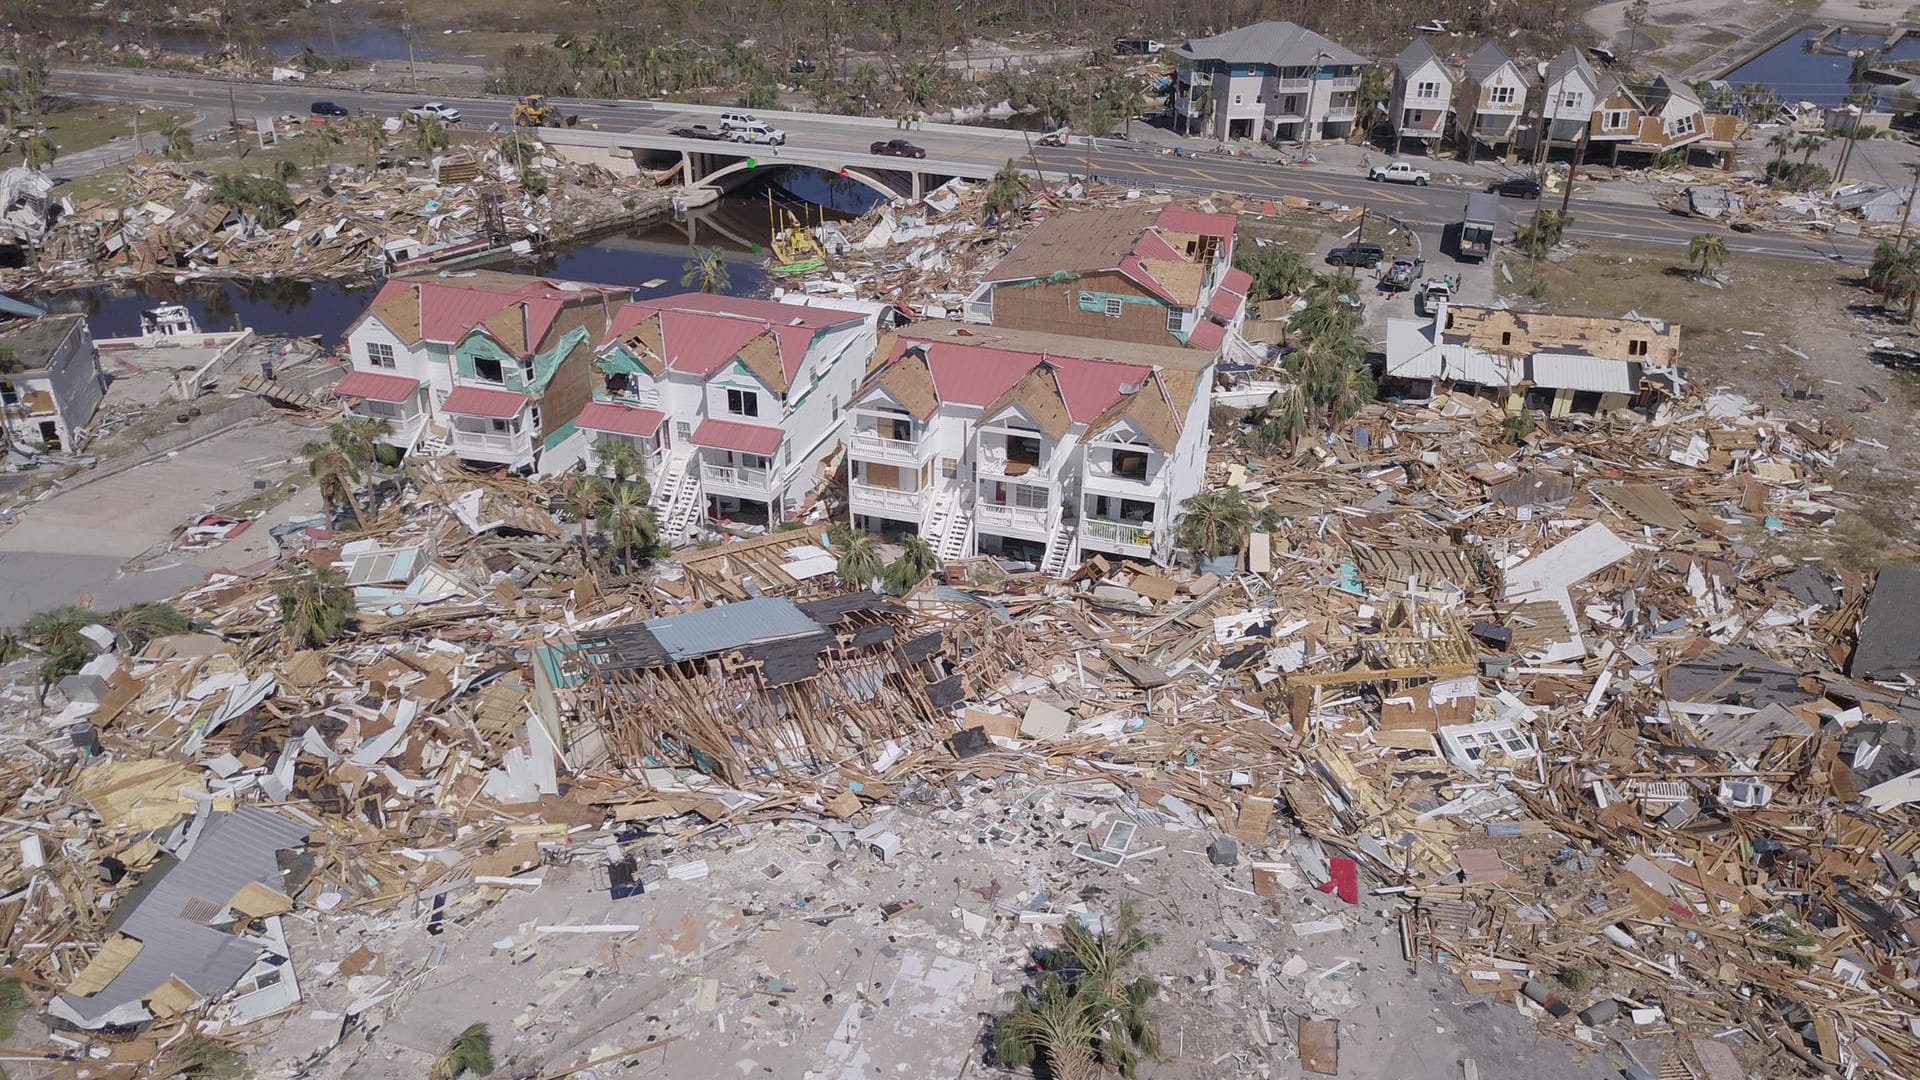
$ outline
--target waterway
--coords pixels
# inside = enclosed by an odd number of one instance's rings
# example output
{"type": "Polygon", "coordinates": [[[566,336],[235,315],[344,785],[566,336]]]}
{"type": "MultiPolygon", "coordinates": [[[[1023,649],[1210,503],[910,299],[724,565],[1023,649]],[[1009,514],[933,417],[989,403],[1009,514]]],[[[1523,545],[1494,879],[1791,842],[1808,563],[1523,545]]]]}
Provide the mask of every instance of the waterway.
{"type": "Polygon", "coordinates": [[[1847,96],[1874,88],[1853,81],[1854,61],[1847,53],[1859,51],[1876,60],[1900,60],[1920,58],[1920,36],[1910,35],[1901,39],[1892,49],[1881,51],[1887,34],[1840,31],[1828,36],[1821,51],[1812,49],[1823,29],[1816,25],[1799,32],[1728,73],[1724,80],[1737,87],[1755,83],[1775,90],[1784,103],[1808,101],[1821,105],[1840,105],[1847,96]]]}
{"type": "MultiPolygon", "coordinates": [[[[497,268],[564,279],[633,287],[640,296],[667,295],[686,289],[681,283],[692,246],[717,246],[724,252],[732,295],[761,295],[768,287],[766,242],[771,232],[766,194],[771,190],[777,203],[811,219],[843,219],[863,213],[879,197],[866,186],[812,170],[790,170],[766,183],[690,213],[685,221],[666,221],[627,232],[585,239],[542,259],[502,262],[497,268]]],[[[379,282],[353,284],[271,279],[148,279],[135,283],[27,294],[23,298],[57,313],[85,313],[95,338],[137,335],[142,311],[163,303],[185,304],[203,329],[216,330],[244,326],[266,336],[316,337],[329,346],[340,343],[347,327],[364,311],[379,282]]]]}

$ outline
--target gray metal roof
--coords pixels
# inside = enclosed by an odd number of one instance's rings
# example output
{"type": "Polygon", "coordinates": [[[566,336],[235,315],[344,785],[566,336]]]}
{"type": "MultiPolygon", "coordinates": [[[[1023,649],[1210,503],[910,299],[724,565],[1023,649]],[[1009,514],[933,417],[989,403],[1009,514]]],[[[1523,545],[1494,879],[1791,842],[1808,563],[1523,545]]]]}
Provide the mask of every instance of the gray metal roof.
{"type": "Polygon", "coordinates": [[[257,807],[241,806],[230,813],[211,813],[185,858],[153,872],[114,914],[109,926],[142,943],[142,950],[118,976],[99,992],[84,997],[62,994],[56,1001],[90,1027],[115,1020],[107,1014],[138,1002],[175,976],[202,996],[225,993],[256,962],[263,950],[238,936],[206,925],[204,920],[225,910],[229,901],[250,881],[281,892],[284,884],[276,853],[305,844],[308,829],[257,807]],[[211,913],[198,919],[186,917],[190,911],[211,913]]]}
{"type": "Polygon", "coordinates": [[[679,661],[718,654],[748,645],[823,633],[823,628],[790,600],[768,596],[649,620],[642,624],[672,660],[679,661]]]}
{"type": "Polygon", "coordinates": [[[1579,70],[1589,84],[1597,88],[1600,84],[1600,80],[1588,62],[1578,49],[1570,47],[1549,64],[1545,74],[1545,83],[1549,88],[1558,84],[1571,73],[1579,70]]]}
{"type": "Polygon", "coordinates": [[[1637,388],[1637,372],[1631,362],[1571,352],[1540,352],[1533,355],[1530,361],[1530,377],[1534,385],[1547,388],[1594,392],[1631,393],[1637,388]]]}
{"type": "Polygon", "coordinates": [[[1322,64],[1362,66],[1368,63],[1366,58],[1323,36],[1291,22],[1265,21],[1206,38],[1189,40],[1175,52],[1184,58],[1215,60],[1228,63],[1260,63],[1283,67],[1302,67],[1322,64]]]}
{"type": "Polygon", "coordinates": [[[1423,66],[1430,61],[1440,64],[1443,71],[1446,67],[1426,37],[1415,38],[1395,59],[1394,63],[1396,72],[1404,79],[1412,76],[1423,66]]]}
{"type": "Polygon", "coordinates": [[[1847,673],[1855,679],[1897,678],[1902,675],[1920,675],[1920,572],[1896,565],[1881,568],[1859,628],[1859,641],[1847,673]]]}
{"type": "Polygon", "coordinates": [[[1490,41],[1482,45],[1471,54],[1464,63],[1464,71],[1466,76],[1476,82],[1484,82],[1503,66],[1512,61],[1496,43],[1490,41]]]}
{"type": "Polygon", "coordinates": [[[48,314],[45,309],[32,305],[5,294],[0,294],[0,314],[18,317],[35,318],[48,314]]]}

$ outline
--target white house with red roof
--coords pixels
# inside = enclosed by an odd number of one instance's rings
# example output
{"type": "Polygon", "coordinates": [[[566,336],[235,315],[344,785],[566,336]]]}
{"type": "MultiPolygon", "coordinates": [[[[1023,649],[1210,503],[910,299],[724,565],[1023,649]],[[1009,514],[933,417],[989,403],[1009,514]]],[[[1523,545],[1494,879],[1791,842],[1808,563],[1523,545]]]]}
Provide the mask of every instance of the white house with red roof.
{"type": "Polygon", "coordinates": [[[1202,488],[1207,447],[1211,354],[1179,346],[1102,342],[1058,334],[928,321],[883,338],[877,365],[854,399],[848,417],[849,505],[856,525],[878,530],[909,528],[928,538],[944,560],[979,553],[1027,557],[1051,573],[1093,551],[1164,561],[1173,549],[1174,521],[1181,503],[1202,488]]]}
{"type": "Polygon", "coordinates": [[[614,439],[631,442],[647,459],[666,538],[679,543],[703,514],[775,524],[797,511],[808,492],[825,479],[826,463],[838,450],[845,412],[874,353],[877,315],[871,312],[691,292],[655,300],[635,300],[617,311],[598,345],[595,362],[599,380],[591,400],[575,419],[574,459],[590,459],[592,447],[614,439]]]}
{"type": "Polygon", "coordinates": [[[354,415],[383,418],[390,427],[382,441],[408,450],[446,451],[468,460],[500,464],[522,472],[549,471],[542,459],[571,434],[570,422],[593,395],[593,356],[614,313],[624,304],[631,290],[487,271],[429,277],[389,279],[346,335],[352,370],[334,389],[354,415]]]}
{"type": "Polygon", "coordinates": [[[1040,224],[993,267],[964,303],[964,321],[1004,328],[1071,334],[1097,340],[1192,348],[1216,354],[1235,337],[1244,317],[1251,276],[1232,267],[1237,219],[1233,214],[1207,213],[1178,206],[1125,206],[1067,211],[1040,224]]]}

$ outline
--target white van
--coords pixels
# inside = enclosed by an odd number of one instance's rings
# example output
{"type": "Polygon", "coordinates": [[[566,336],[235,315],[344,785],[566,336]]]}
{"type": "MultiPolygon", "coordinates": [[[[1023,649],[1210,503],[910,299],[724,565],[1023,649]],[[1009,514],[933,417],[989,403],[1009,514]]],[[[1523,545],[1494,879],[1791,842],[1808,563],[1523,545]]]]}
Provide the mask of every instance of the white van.
{"type": "Polygon", "coordinates": [[[728,138],[737,142],[776,145],[783,145],[787,140],[786,132],[757,120],[750,123],[736,125],[727,130],[728,138]]]}
{"type": "Polygon", "coordinates": [[[727,111],[720,114],[720,128],[725,131],[757,125],[765,126],[758,118],[749,113],[733,111],[727,111]]]}

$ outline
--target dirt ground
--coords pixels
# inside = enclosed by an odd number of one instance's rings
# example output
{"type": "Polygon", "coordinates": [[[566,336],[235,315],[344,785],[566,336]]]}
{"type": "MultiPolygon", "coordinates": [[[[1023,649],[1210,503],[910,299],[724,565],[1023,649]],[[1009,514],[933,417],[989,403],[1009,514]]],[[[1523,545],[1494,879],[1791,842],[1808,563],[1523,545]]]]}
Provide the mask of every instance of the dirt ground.
{"type": "Polygon", "coordinates": [[[1836,491],[1827,499],[1841,510],[1822,542],[1809,548],[1775,549],[1764,535],[1752,538],[1757,548],[1791,555],[1828,557],[1858,566],[1920,556],[1913,525],[1920,512],[1920,450],[1910,437],[1913,410],[1920,405],[1920,374],[1886,368],[1870,360],[1869,343],[1884,338],[1909,348],[1920,346],[1920,335],[1904,323],[1902,312],[1884,312],[1856,266],[1739,256],[1720,272],[1723,287],[1696,280],[1681,264],[1681,255],[1624,244],[1580,244],[1562,261],[1540,264],[1544,295],[1528,296],[1529,270],[1524,260],[1511,263],[1512,283],[1495,274],[1510,303],[1526,309],[1611,316],[1632,312],[1681,324],[1685,373],[1694,386],[1706,392],[1725,388],[1785,417],[1816,420],[1849,436],[1827,478],[1836,491]]]}

